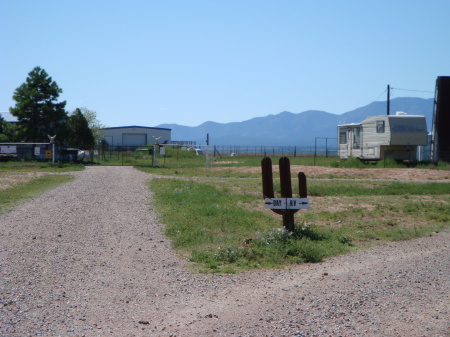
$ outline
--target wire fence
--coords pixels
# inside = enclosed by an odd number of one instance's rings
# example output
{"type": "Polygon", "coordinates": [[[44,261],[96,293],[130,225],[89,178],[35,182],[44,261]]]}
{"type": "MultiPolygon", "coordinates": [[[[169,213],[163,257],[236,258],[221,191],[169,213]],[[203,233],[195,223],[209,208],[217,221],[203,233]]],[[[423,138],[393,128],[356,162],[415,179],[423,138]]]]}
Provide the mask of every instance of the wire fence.
{"type": "MultiPolygon", "coordinates": [[[[316,138],[315,145],[310,147],[300,146],[264,146],[214,145],[210,146],[202,145],[183,146],[178,144],[170,144],[139,146],[117,146],[97,145],[92,147],[76,146],[53,146],[48,143],[0,143],[0,161],[18,160],[23,161],[38,161],[81,162],[86,164],[107,165],[150,166],[164,166],[166,161],[181,163],[192,158],[197,158],[208,166],[208,158],[215,157],[215,160],[230,157],[280,157],[284,156],[291,157],[314,157],[314,165],[316,165],[316,158],[338,158],[336,138],[316,138]]],[[[429,148],[421,148],[417,159],[421,162],[427,162],[431,161],[429,148]]],[[[450,162],[450,151],[440,151],[438,160],[450,162]]]]}
{"type": "Polygon", "coordinates": [[[305,155],[314,155],[337,156],[337,149],[332,142],[327,142],[325,147],[316,145],[312,147],[290,146],[265,146],[215,145],[211,146],[194,144],[190,146],[175,144],[169,144],[138,146],[110,146],[103,144],[90,147],[73,145],[74,146],[55,146],[54,151],[51,143],[6,143],[0,144],[0,160],[17,160],[28,161],[32,160],[45,161],[55,160],[64,162],[71,161],[82,161],[86,163],[92,163],[106,165],[154,165],[158,159],[168,157],[185,158],[187,153],[194,155],[208,155],[214,157],[253,156],[257,157],[276,156],[286,156],[293,157],[305,155]]]}
{"type": "Polygon", "coordinates": [[[258,157],[273,156],[290,156],[294,157],[302,155],[311,155],[318,154],[328,156],[337,155],[337,147],[333,148],[331,146],[327,147],[316,147],[312,146],[308,147],[300,146],[243,146],[235,145],[231,146],[219,145],[215,145],[211,150],[212,155],[217,156],[254,156],[258,157]]]}

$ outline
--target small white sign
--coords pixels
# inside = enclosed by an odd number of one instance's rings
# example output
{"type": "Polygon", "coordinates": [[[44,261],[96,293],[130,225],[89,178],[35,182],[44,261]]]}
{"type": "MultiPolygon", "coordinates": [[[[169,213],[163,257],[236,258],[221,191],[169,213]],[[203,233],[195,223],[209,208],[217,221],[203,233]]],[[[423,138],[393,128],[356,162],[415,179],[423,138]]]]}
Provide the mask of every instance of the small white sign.
{"type": "Polygon", "coordinates": [[[308,198],[265,198],[265,208],[268,209],[279,209],[283,210],[292,209],[308,209],[309,207],[309,203],[308,198]]]}
{"type": "Polygon", "coordinates": [[[34,150],[34,155],[36,156],[40,156],[40,147],[35,147],[34,150]]]}
{"type": "Polygon", "coordinates": [[[0,146],[0,153],[3,154],[15,154],[17,153],[17,149],[16,146],[0,146]]]}
{"type": "Polygon", "coordinates": [[[160,147],[160,155],[163,156],[165,155],[165,147],[161,146],[160,147]]]}

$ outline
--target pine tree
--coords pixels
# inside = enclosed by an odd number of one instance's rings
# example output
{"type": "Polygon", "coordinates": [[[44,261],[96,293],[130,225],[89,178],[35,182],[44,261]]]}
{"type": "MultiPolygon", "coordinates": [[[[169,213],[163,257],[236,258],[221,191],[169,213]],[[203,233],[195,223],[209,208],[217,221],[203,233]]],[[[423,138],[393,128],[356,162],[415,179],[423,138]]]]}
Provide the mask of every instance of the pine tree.
{"type": "Polygon", "coordinates": [[[65,109],[66,101],[61,102],[57,102],[59,95],[63,92],[58,86],[56,82],[49,77],[45,70],[39,67],[35,67],[28,75],[25,82],[15,90],[13,98],[16,102],[15,107],[10,107],[10,113],[18,119],[18,124],[19,134],[22,141],[43,142],[48,142],[48,135],[57,135],[56,142],[64,142],[66,135],[66,125],[68,117],[65,109]]]}
{"type": "Polygon", "coordinates": [[[81,107],[79,109],[87,121],[89,127],[95,139],[95,140],[99,140],[103,138],[102,128],[103,129],[107,127],[101,123],[97,118],[97,114],[95,111],[87,109],[86,107],[81,107]]]}
{"type": "Polygon", "coordinates": [[[82,147],[85,146],[89,147],[95,145],[95,140],[92,131],[89,126],[87,120],[79,108],[77,108],[71,115],[68,121],[69,137],[68,141],[70,145],[78,146],[82,147]]]}

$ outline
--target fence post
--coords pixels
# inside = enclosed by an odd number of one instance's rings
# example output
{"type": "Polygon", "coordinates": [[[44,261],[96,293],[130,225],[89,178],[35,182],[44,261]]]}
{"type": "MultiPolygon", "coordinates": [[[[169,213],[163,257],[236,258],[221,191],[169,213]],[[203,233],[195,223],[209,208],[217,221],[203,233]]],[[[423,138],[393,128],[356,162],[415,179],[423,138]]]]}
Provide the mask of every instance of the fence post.
{"type": "Polygon", "coordinates": [[[153,167],[156,167],[157,165],[157,143],[155,142],[153,150],[153,167]]]}
{"type": "Polygon", "coordinates": [[[313,166],[317,165],[316,164],[316,160],[317,146],[317,138],[315,138],[315,142],[314,153],[314,164],[313,166]]]}

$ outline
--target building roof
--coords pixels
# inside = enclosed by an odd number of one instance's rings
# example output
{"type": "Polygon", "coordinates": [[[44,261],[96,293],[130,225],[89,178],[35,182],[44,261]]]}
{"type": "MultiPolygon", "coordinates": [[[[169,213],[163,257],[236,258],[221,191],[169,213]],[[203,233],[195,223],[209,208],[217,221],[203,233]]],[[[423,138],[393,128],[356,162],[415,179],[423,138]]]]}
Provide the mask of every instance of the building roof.
{"type": "Polygon", "coordinates": [[[131,128],[136,128],[151,129],[162,130],[166,130],[171,131],[171,129],[165,128],[152,127],[140,126],[133,125],[131,126],[127,126],[111,127],[103,128],[102,130],[116,129],[131,128]]]}

